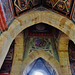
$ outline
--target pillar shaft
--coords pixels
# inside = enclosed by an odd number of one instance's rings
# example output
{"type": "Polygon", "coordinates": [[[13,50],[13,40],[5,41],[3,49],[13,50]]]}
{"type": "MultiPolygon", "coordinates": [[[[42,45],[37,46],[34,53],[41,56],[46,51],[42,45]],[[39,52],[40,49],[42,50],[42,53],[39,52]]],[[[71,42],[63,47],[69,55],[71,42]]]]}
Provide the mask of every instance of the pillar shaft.
{"type": "Polygon", "coordinates": [[[59,48],[58,52],[59,56],[59,60],[61,68],[62,74],[65,75],[71,75],[70,62],[69,61],[68,48],[69,39],[65,34],[61,33],[59,40],[59,48]]]}
{"type": "Polygon", "coordinates": [[[21,33],[16,37],[15,42],[14,55],[12,67],[10,75],[20,75],[21,65],[22,67],[21,63],[22,65],[23,53],[24,48],[24,44],[23,41],[24,43],[23,33],[21,33]]]}

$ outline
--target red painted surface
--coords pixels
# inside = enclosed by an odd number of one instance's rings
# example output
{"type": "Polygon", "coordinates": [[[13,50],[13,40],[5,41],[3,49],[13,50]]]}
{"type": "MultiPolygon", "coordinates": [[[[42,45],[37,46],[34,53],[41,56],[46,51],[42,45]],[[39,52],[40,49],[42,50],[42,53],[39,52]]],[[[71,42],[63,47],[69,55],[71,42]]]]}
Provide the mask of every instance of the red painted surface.
{"type": "Polygon", "coordinates": [[[11,75],[8,73],[0,73],[0,75],[11,75]]]}
{"type": "Polygon", "coordinates": [[[47,33],[28,33],[28,36],[45,36],[49,37],[53,36],[53,34],[47,33]]]}
{"type": "Polygon", "coordinates": [[[6,29],[7,27],[6,21],[2,10],[1,3],[0,5],[0,30],[2,31],[6,29]]]}

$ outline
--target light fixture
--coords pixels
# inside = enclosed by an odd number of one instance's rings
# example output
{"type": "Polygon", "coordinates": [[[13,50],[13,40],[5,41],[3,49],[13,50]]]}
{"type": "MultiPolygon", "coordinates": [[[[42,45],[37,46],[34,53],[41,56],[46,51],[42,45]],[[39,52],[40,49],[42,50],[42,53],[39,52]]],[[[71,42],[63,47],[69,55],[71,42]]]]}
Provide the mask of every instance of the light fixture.
{"type": "Polygon", "coordinates": [[[47,73],[43,70],[37,70],[33,71],[34,72],[30,75],[47,75],[47,73]]]}
{"type": "Polygon", "coordinates": [[[43,73],[39,71],[36,71],[32,74],[35,75],[45,75],[43,73]]]}

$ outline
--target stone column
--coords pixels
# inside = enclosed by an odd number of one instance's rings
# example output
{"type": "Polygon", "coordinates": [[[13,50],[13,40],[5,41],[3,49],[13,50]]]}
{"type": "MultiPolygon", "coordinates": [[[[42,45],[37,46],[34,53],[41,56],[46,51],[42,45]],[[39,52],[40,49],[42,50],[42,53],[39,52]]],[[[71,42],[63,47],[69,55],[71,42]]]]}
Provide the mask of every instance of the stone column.
{"type": "Polygon", "coordinates": [[[59,60],[61,68],[62,74],[63,75],[72,75],[71,72],[69,59],[68,50],[69,37],[66,37],[68,36],[62,33],[61,34],[59,38],[59,47],[58,45],[59,49],[58,47],[59,60]]]}
{"type": "Polygon", "coordinates": [[[11,71],[10,75],[20,75],[20,71],[23,57],[24,44],[24,38],[23,33],[21,33],[15,38],[15,42],[14,53],[13,62],[11,71]]]}

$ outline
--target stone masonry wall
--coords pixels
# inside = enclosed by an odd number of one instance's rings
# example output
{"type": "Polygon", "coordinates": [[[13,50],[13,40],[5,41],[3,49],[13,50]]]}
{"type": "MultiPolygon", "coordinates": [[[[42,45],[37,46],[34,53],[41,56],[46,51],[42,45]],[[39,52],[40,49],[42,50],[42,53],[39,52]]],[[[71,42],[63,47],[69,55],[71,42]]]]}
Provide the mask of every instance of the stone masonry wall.
{"type": "Polygon", "coordinates": [[[15,39],[15,49],[14,47],[15,51],[14,49],[14,55],[12,67],[10,75],[20,75],[20,70],[23,58],[24,45],[24,38],[23,33],[20,33],[15,39]]]}

